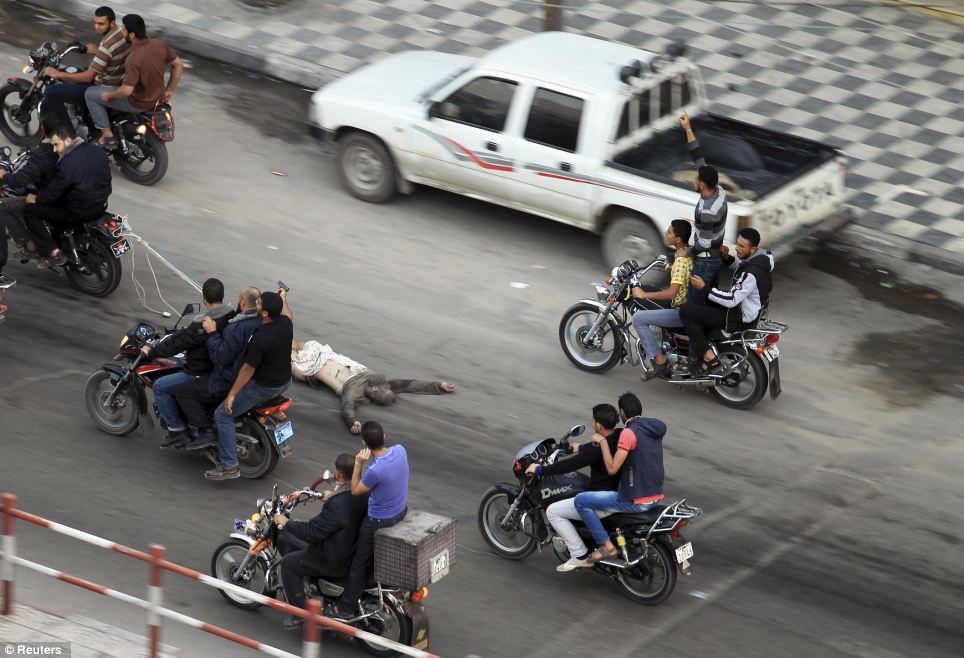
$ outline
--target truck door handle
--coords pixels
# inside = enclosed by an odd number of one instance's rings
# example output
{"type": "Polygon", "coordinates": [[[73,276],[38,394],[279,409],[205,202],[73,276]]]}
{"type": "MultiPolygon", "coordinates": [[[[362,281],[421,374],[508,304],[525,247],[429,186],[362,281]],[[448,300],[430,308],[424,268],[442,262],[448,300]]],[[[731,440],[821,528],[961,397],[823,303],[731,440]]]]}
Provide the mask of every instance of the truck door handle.
{"type": "Polygon", "coordinates": [[[568,172],[572,170],[572,166],[570,163],[566,162],[560,162],[559,165],[560,169],[568,172]]]}
{"type": "Polygon", "coordinates": [[[491,142],[485,142],[485,147],[486,149],[494,152],[498,152],[499,150],[499,146],[497,143],[489,141],[491,142]]]}

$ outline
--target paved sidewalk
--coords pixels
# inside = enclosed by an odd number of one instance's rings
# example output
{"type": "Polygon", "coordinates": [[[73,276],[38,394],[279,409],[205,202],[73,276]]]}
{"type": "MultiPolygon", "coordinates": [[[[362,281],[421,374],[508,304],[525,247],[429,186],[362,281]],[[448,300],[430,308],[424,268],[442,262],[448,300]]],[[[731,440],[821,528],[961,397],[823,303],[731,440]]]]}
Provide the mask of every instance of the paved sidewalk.
{"type": "MultiPolygon", "coordinates": [[[[23,605],[14,605],[14,614],[9,617],[0,615],[0,656],[11,655],[60,655],[72,658],[147,658],[147,639],[109,625],[80,616],[63,617],[23,605]],[[33,645],[37,643],[54,643],[62,649],[70,649],[59,653],[17,653],[19,645],[33,645]],[[8,649],[12,644],[13,650],[8,649]]],[[[175,650],[162,644],[160,656],[164,658],[174,658],[175,650]]]]}
{"type": "MultiPolygon", "coordinates": [[[[964,271],[964,21],[951,12],[933,13],[885,1],[848,2],[844,7],[836,0],[776,4],[693,0],[677,0],[670,4],[641,0],[563,0],[565,29],[660,51],[675,39],[688,42],[691,56],[702,68],[714,112],[841,146],[850,158],[849,201],[857,210],[859,224],[876,232],[910,240],[909,257],[952,271],[964,271]]],[[[286,7],[257,11],[236,0],[125,0],[112,4],[118,13],[138,11],[175,46],[313,88],[366,62],[400,50],[424,48],[478,55],[502,43],[541,29],[541,4],[536,0],[295,0],[286,7]]],[[[29,0],[35,4],[88,16],[101,0],[29,0]]]]}

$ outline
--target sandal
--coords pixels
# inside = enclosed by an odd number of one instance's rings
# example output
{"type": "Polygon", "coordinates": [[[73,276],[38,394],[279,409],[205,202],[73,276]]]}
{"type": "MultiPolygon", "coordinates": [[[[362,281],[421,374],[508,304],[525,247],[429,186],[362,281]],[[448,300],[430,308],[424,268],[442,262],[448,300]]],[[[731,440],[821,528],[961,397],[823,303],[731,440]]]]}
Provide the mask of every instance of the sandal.
{"type": "Polygon", "coordinates": [[[707,361],[704,357],[701,369],[699,374],[706,375],[714,374],[723,369],[719,359],[715,355],[711,360],[707,361]]]}
{"type": "Polygon", "coordinates": [[[40,259],[37,265],[38,269],[46,269],[65,265],[67,261],[66,256],[58,250],[48,256],[40,259]]]}
{"type": "Polygon", "coordinates": [[[611,552],[605,551],[601,548],[598,548],[589,556],[588,561],[592,564],[596,563],[602,560],[617,557],[619,553],[615,547],[612,547],[611,552]]]}
{"type": "Polygon", "coordinates": [[[107,137],[103,136],[94,142],[98,146],[106,150],[111,151],[117,147],[118,143],[116,139],[112,136],[107,137]]]}

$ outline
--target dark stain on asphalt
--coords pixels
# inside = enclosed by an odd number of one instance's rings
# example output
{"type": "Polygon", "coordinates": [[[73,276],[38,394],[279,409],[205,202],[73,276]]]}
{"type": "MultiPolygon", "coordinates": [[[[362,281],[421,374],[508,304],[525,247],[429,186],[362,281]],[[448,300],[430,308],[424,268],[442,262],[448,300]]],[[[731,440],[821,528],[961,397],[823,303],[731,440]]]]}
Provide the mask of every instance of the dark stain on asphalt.
{"type": "Polygon", "coordinates": [[[842,279],[855,286],[863,297],[895,310],[934,320],[940,323],[927,328],[890,333],[875,332],[866,334],[857,341],[852,356],[856,363],[877,365],[882,379],[868,384],[894,407],[922,407],[933,393],[957,397],[964,396],[964,352],[960,345],[960,331],[964,324],[964,309],[947,298],[938,290],[902,282],[896,275],[877,266],[869,260],[856,259],[831,247],[813,253],[809,261],[814,268],[842,279]]]}

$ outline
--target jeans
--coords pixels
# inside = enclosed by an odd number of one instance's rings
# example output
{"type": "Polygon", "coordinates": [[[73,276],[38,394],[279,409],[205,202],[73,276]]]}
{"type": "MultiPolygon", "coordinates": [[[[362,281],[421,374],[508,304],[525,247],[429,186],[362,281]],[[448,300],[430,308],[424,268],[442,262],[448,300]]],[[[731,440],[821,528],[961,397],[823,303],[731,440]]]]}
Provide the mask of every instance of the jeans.
{"type": "Polygon", "coordinates": [[[403,520],[407,512],[407,509],[398,515],[389,519],[376,519],[367,515],[361,525],[350,569],[343,593],[339,599],[339,609],[346,613],[355,611],[373,562],[374,552],[374,538],[377,530],[394,526],[403,520]]]}
{"type": "Polygon", "coordinates": [[[252,379],[237,393],[231,414],[226,413],[223,401],[214,413],[214,420],[217,427],[218,437],[218,453],[219,463],[226,467],[238,466],[237,449],[237,437],[235,423],[235,419],[250,410],[256,405],[284,392],[288,387],[290,382],[278,387],[262,387],[252,379]]]}
{"type": "Polygon", "coordinates": [[[212,394],[209,390],[210,374],[194,377],[189,381],[178,386],[174,392],[178,407],[190,426],[200,429],[211,428],[211,419],[209,410],[221,403],[226,396],[226,392],[219,395],[212,394]]]}
{"type": "Polygon", "coordinates": [[[185,427],[185,423],[175,398],[175,388],[194,379],[192,375],[183,371],[159,378],[153,385],[153,395],[161,418],[170,432],[183,431],[185,427]]]}
{"type": "Polygon", "coordinates": [[[601,545],[611,540],[609,534],[603,527],[601,520],[597,515],[597,511],[631,513],[644,512],[656,505],[656,503],[635,504],[631,501],[619,500],[619,492],[613,491],[607,492],[584,492],[577,495],[574,500],[574,507],[590,531],[595,542],[601,545]]]}
{"type": "Polygon", "coordinates": [[[21,197],[7,197],[0,200],[0,274],[8,259],[8,248],[7,233],[18,248],[23,247],[25,240],[25,226],[23,220],[23,211],[25,204],[25,199],[21,197]]]}
{"type": "Polygon", "coordinates": [[[69,117],[65,104],[70,104],[75,106],[78,115],[82,114],[85,103],[85,92],[92,86],[88,84],[70,83],[57,83],[47,87],[44,93],[43,102],[44,109],[55,113],[62,125],[71,125],[69,117]]]}
{"type": "Polygon", "coordinates": [[[718,273],[721,267],[722,263],[721,259],[718,253],[713,253],[715,255],[707,257],[700,255],[693,258],[693,266],[691,274],[702,278],[706,285],[702,290],[696,290],[690,283],[688,288],[687,297],[687,301],[701,303],[706,297],[710,289],[718,284],[718,273]]]}
{"type": "Polygon", "coordinates": [[[643,310],[635,312],[632,318],[632,323],[643,345],[646,356],[652,359],[661,349],[652,329],[651,325],[662,327],[683,327],[678,308],[669,308],[667,309],[643,310]]]}
{"type": "Polygon", "coordinates": [[[123,112],[132,113],[137,113],[142,111],[130,104],[130,101],[126,98],[115,99],[105,104],[99,99],[102,93],[116,91],[117,87],[101,86],[92,86],[87,89],[85,93],[86,102],[96,129],[103,130],[109,127],[109,120],[107,107],[123,112]]]}
{"type": "Polygon", "coordinates": [[[680,315],[684,328],[690,340],[690,356],[696,360],[702,359],[709,348],[709,342],[707,336],[707,329],[722,328],[726,325],[727,309],[714,304],[694,305],[686,304],[681,310],[680,315]]]}
{"type": "MultiPolygon", "coordinates": [[[[571,520],[581,519],[580,513],[576,510],[573,497],[550,504],[546,511],[548,521],[559,537],[564,540],[571,557],[580,558],[584,557],[589,553],[571,520]]],[[[600,518],[610,515],[605,511],[595,511],[600,518]]]]}

